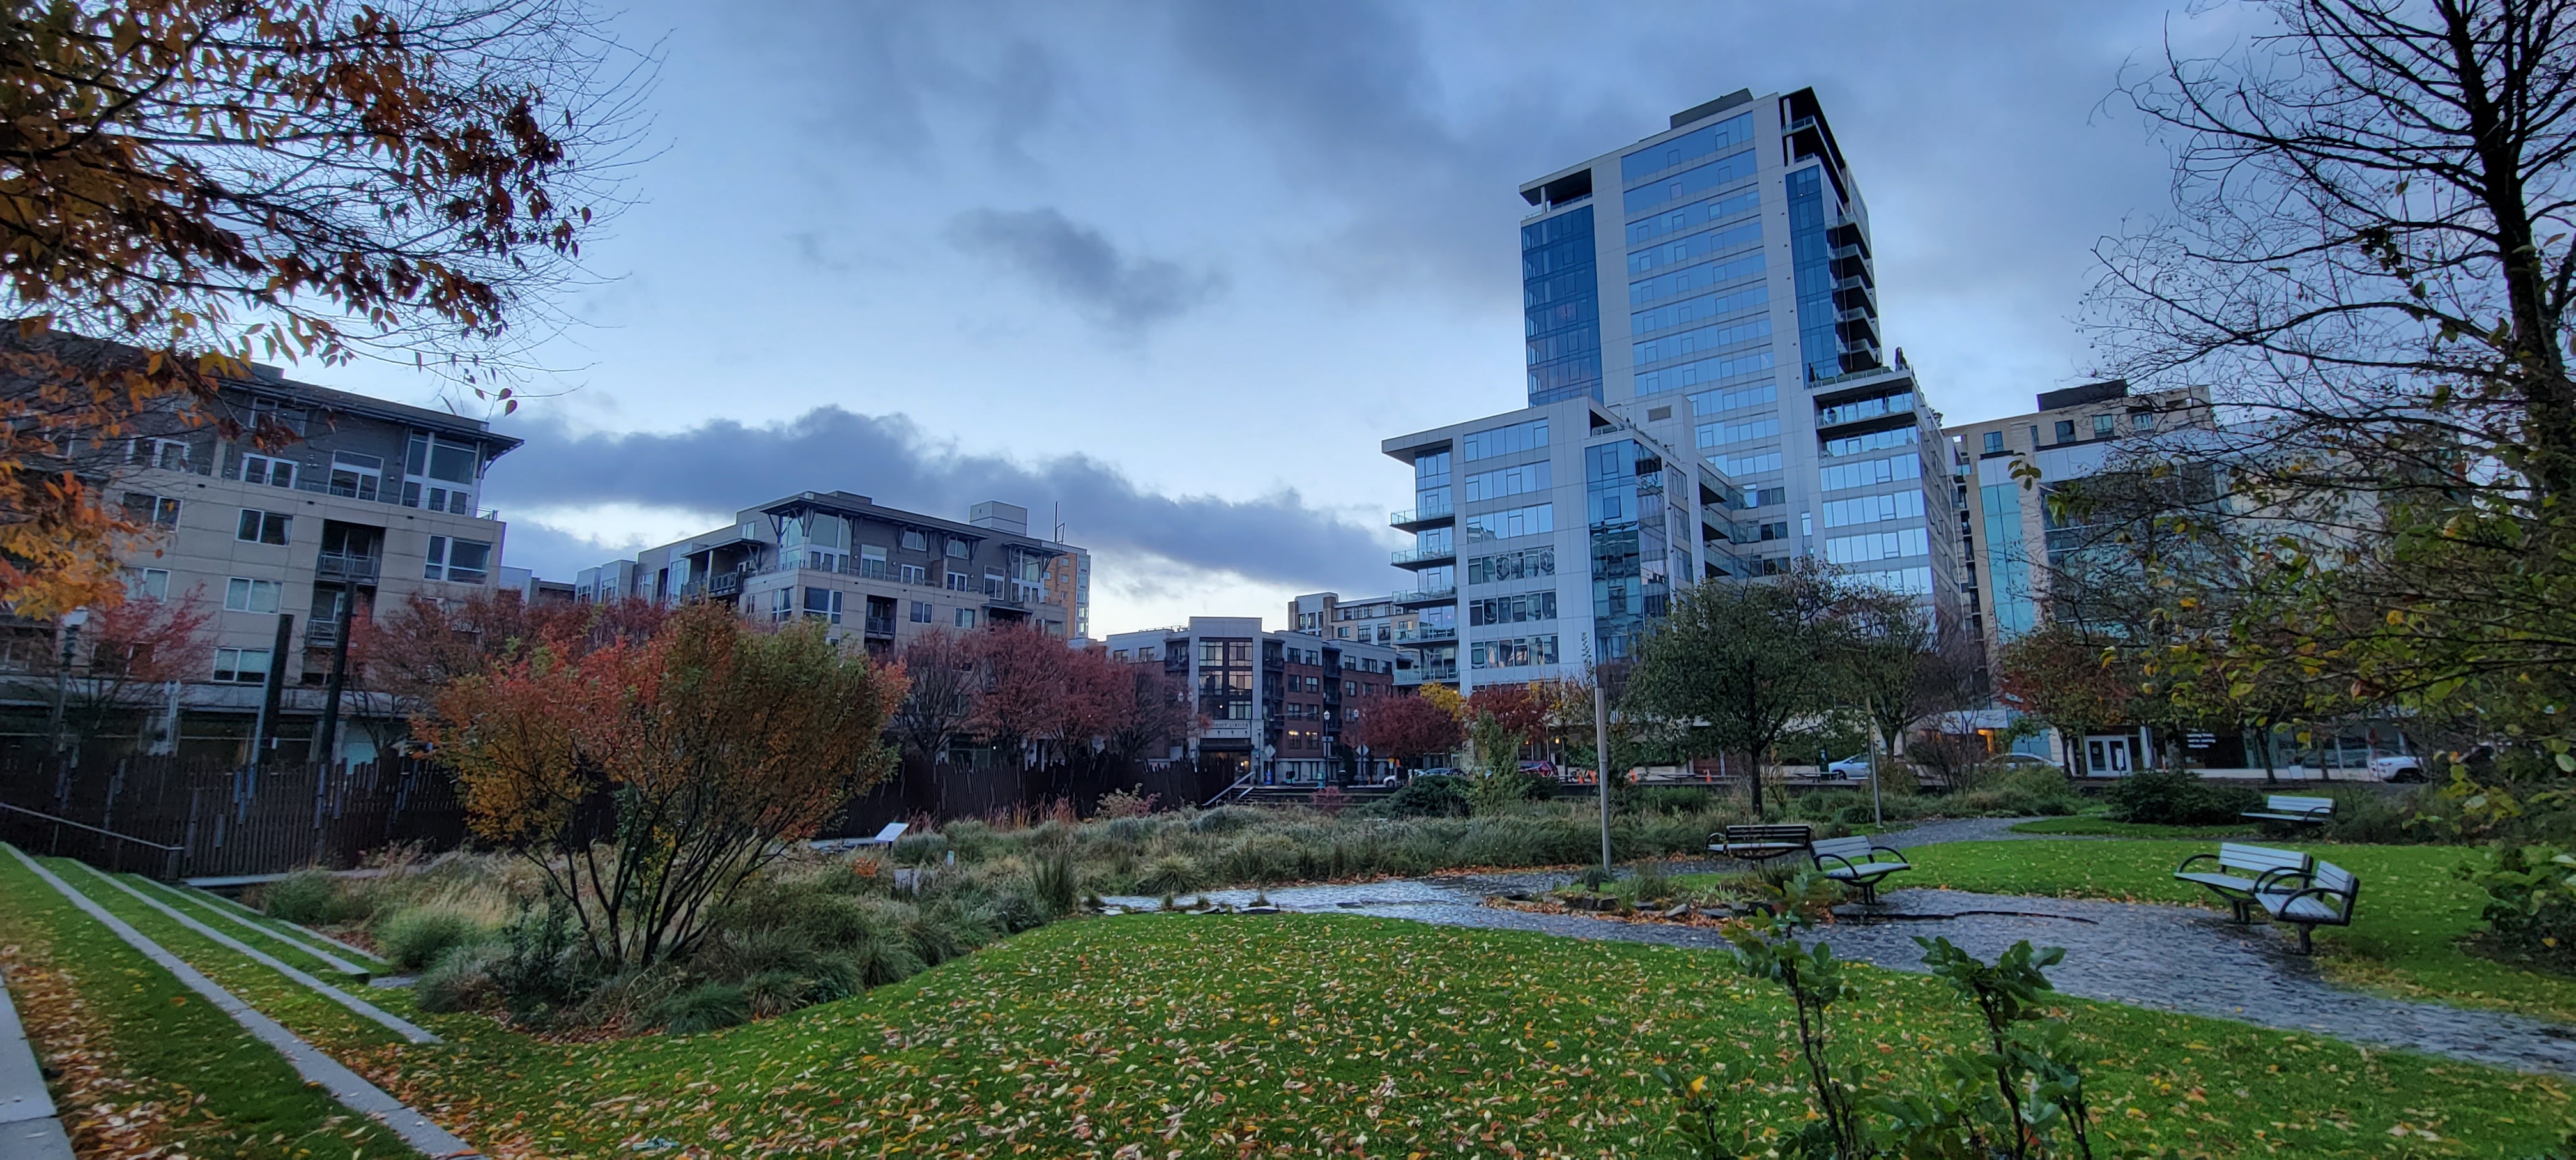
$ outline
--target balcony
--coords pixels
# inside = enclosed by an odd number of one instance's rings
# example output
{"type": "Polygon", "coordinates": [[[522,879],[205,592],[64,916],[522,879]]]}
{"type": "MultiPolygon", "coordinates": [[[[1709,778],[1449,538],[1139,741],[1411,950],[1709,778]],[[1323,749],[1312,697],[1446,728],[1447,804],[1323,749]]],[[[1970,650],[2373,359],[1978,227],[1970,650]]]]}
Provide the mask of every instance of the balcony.
{"type": "Polygon", "coordinates": [[[706,581],[706,592],[710,597],[727,598],[735,596],[740,593],[744,575],[740,570],[712,574],[706,581]]]}
{"type": "Polygon", "coordinates": [[[1414,607],[1455,601],[1457,589],[1453,586],[1394,592],[1392,602],[1400,607],[1414,607]]]}
{"type": "Polygon", "coordinates": [[[1443,506],[1435,508],[1409,509],[1390,513],[1390,526],[1398,530],[1411,531],[1448,522],[1454,519],[1455,507],[1443,506]]]}
{"type": "Polygon", "coordinates": [[[315,575],[317,580],[347,583],[375,583],[380,576],[381,558],[373,555],[350,554],[325,552],[318,556],[315,575]]]}
{"type": "Polygon", "coordinates": [[[895,620],[890,617],[876,617],[872,616],[865,619],[863,631],[865,635],[890,637],[896,634],[895,620]]]}
{"type": "Polygon", "coordinates": [[[1439,627],[1427,626],[1420,629],[1416,637],[1417,640],[1427,642],[1453,641],[1458,638],[1455,626],[1439,627]]]}
{"type": "Polygon", "coordinates": [[[1455,548],[1418,548],[1391,552],[1391,565],[1401,568],[1417,568],[1454,561],[1456,557],[1455,548]]]}
{"type": "Polygon", "coordinates": [[[335,648],[340,639],[340,626],[336,617],[309,619],[303,634],[306,645],[313,648],[335,648]]]}

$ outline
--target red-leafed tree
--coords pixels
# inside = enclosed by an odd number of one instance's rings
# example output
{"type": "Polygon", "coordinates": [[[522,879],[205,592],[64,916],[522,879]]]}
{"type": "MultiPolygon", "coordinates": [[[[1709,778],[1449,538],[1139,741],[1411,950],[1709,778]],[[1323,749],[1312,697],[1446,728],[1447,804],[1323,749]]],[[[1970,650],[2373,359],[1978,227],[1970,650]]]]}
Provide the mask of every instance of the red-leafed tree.
{"type": "Polygon", "coordinates": [[[1172,679],[1158,663],[1112,662],[1126,670],[1122,684],[1128,708],[1106,739],[1108,750],[1130,764],[1167,750],[1170,744],[1186,740],[1197,718],[1187,688],[1172,679]]]}
{"type": "Polygon", "coordinates": [[[1025,766],[1042,760],[1047,743],[1061,740],[1071,717],[1069,683],[1073,652],[1064,642],[1033,629],[999,628],[971,637],[980,658],[983,688],[970,724],[1000,753],[1013,755],[1025,766]]]}
{"type": "Polygon", "coordinates": [[[2105,644],[2067,622],[2053,621],[2006,643],[1995,658],[1997,696],[2006,704],[2059,730],[2069,747],[2070,765],[2080,769],[2081,749],[2088,729],[2122,723],[2134,712],[2141,688],[2139,676],[2124,661],[2106,658],[2105,644]]]}
{"type": "Polygon", "coordinates": [[[63,725],[67,737],[105,740],[113,727],[122,736],[144,741],[150,731],[151,709],[162,700],[171,682],[203,680],[211,655],[211,606],[194,590],[177,600],[133,598],[114,606],[93,610],[79,630],[68,669],[63,671],[60,652],[50,653],[52,664],[39,672],[24,691],[51,700],[58,686],[63,699],[63,725]]]}
{"type": "Polygon", "coordinates": [[[1492,714],[1505,733],[1525,746],[1544,737],[1548,725],[1549,707],[1547,701],[1526,685],[1494,685],[1477,688],[1467,699],[1468,719],[1473,720],[1484,714],[1492,714]]]}
{"type": "Polygon", "coordinates": [[[708,919],[749,877],[838,813],[848,798],[881,780],[893,765],[882,739],[890,708],[902,698],[902,677],[830,642],[816,622],[766,632],[715,603],[680,608],[649,640],[616,642],[575,657],[543,645],[445,687],[419,727],[458,777],[476,836],[526,854],[554,900],[569,909],[595,959],[611,966],[642,967],[687,951],[705,931],[708,919]],[[581,818],[585,807],[601,803],[614,811],[613,825],[591,826],[581,818]]]}
{"type": "Polygon", "coordinates": [[[1416,695],[1385,699],[1370,706],[1360,725],[1359,740],[1376,755],[1410,763],[1426,755],[1452,753],[1463,740],[1463,730],[1457,719],[1437,705],[1416,695]]]}
{"type": "Polygon", "coordinates": [[[592,603],[528,603],[515,591],[497,591],[444,602],[419,593],[377,615],[356,615],[351,625],[349,674],[344,692],[348,712],[383,752],[409,733],[409,720],[448,686],[544,647],[574,659],[608,645],[647,641],[671,614],[669,608],[635,597],[592,603]]]}

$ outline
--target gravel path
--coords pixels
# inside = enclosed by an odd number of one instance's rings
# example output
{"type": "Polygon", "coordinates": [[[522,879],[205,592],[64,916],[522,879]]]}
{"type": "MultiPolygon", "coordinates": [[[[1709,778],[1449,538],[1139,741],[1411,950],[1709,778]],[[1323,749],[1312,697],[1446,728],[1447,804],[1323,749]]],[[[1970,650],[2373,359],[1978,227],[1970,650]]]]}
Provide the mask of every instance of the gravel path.
{"type": "MultiPolygon", "coordinates": [[[[1845,907],[1819,934],[1841,956],[1899,970],[1922,971],[1916,937],[1940,935],[1989,962],[2018,939],[2067,948],[2067,960],[2050,973],[2060,990],[2070,995],[2326,1035],[2355,1043],[2427,1052],[2525,1071],[2576,1076],[2576,1031],[2515,1015],[2391,999],[2333,987],[2269,927],[2237,927],[2219,912],[2187,907],[1975,894],[1939,888],[1889,891],[1878,908],[1845,907]]],[[[1727,945],[1714,928],[1527,912],[1482,904],[1490,894],[1549,889],[1572,878],[1568,873],[1545,871],[1276,889],[1266,895],[1273,904],[1294,912],[1356,913],[1449,925],[1713,950],[1727,945]]],[[[1932,823],[1886,837],[1891,845],[2041,836],[2009,834],[2014,818],[1932,823]]],[[[1238,907],[1254,901],[1254,891],[1212,891],[1204,898],[1238,907]]],[[[1112,898],[1111,904],[1151,910],[1152,898],[1112,898]]]]}

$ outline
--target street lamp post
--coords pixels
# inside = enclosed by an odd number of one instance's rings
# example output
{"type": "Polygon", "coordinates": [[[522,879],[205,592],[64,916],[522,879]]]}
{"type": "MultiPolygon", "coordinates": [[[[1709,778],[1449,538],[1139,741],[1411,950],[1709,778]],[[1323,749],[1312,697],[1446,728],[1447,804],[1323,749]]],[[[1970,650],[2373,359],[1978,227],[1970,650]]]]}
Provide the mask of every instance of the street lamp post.
{"type": "Polygon", "coordinates": [[[1602,867],[1605,874],[1611,872],[1612,860],[1609,779],[1611,775],[1611,757],[1607,724],[1607,705],[1606,688],[1596,672],[1593,691],[1596,745],[1597,784],[1599,808],[1602,867]]]}
{"type": "Polygon", "coordinates": [[[77,638],[88,617],[87,609],[76,609],[62,616],[60,623],[62,631],[50,725],[52,751],[59,757],[67,748],[66,727],[69,671],[75,659],[77,638]]]}

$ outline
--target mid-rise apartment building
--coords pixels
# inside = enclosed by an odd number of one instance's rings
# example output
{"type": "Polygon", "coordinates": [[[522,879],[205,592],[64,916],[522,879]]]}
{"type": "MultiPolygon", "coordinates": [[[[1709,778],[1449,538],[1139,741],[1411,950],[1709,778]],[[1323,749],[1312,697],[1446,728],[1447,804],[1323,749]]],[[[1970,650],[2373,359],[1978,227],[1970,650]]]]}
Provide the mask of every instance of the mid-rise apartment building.
{"type": "Polygon", "coordinates": [[[1754,574],[1776,571],[1797,555],[1823,556],[1861,579],[1916,596],[1945,624],[1960,620],[1964,577],[1953,532],[1958,501],[1952,456],[1914,370],[1883,342],[1867,206],[1813,90],[1757,97],[1747,89],[1674,115],[1666,131],[1522,185],[1530,211],[1521,228],[1529,401],[1534,407],[1575,398],[1606,406],[1664,447],[1689,449],[1742,490],[1748,538],[1739,547],[1754,574]]]}
{"type": "Polygon", "coordinates": [[[998,501],[978,503],[963,523],[888,507],[854,493],[808,491],[738,511],[734,523],[581,571],[574,580],[576,599],[597,600],[628,596],[666,603],[702,598],[728,603],[752,616],[781,622],[801,618],[826,621],[835,639],[855,635],[871,650],[885,652],[924,632],[1018,625],[1068,639],[1088,618],[1089,556],[1080,548],[1028,535],[1026,509],[998,501]]]}
{"type": "Polygon", "coordinates": [[[1200,723],[1181,755],[1200,765],[1221,764],[1236,778],[1252,778],[1263,784],[1323,785],[1375,781],[1392,768],[1389,756],[1368,754],[1356,741],[1356,729],[1371,707],[1393,697],[1398,654],[1394,647],[1325,638],[1303,632],[1267,632],[1259,617],[1194,617],[1185,625],[1109,635],[1106,644],[1115,660],[1162,664],[1173,680],[1192,691],[1200,723]]]}
{"type": "Polygon", "coordinates": [[[1953,426],[1944,433],[1970,467],[1962,486],[1971,491],[1955,532],[1967,570],[1968,626],[1980,636],[1990,657],[2002,643],[2034,628],[2045,619],[2052,534],[2063,548],[2064,531],[2048,511],[2047,496],[2056,484],[2102,471],[2120,450],[2151,440],[2158,449],[2178,449],[2189,433],[2217,431],[2207,392],[2199,388],[2181,388],[2134,396],[2127,381],[2112,380],[2038,394],[2033,413],[1953,426]]]}
{"type": "Polygon", "coordinates": [[[1400,605],[1390,596],[1346,600],[1334,591],[1300,595],[1289,601],[1288,616],[1293,631],[1337,640],[1388,645],[1400,651],[1395,682],[1400,686],[1419,685],[1421,678],[1416,649],[1420,642],[1418,610],[1400,605]]]}
{"type": "Polygon", "coordinates": [[[1460,689],[1579,676],[1588,663],[1629,657],[1646,622],[1664,614],[1674,586],[1713,576],[1746,576],[1754,566],[1738,549],[1744,493],[1696,452],[1663,442],[1588,397],[1575,396],[1485,418],[1387,439],[1383,451],[1414,469],[1414,507],[1392,514],[1391,525],[1415,535],[1415,546],[1394,553],[1393,564],[1412,573],[1413,586],[1392,596],[1392,603],[1415,614],[1421,681],[1454,684],[1460,689]]]}
{"type": "MultiPolygon", "coordinates": [[[[496,591],[505,530],[496,512],[480,505],[483,476],[494,459],[521,445],[477,420],[290,380],[277,368],[255,365],[249,378],[223,381],[214,404],[246,432],[236,440],[174,411],[145,416],[109,449],[101,486],[148,535],[121,555],[131,598],[199,602],[207,614],[203,655],[189,658],[191,677],[156,697],[136,735],[147,752],[175,752],[184,738],[191,752],[222,760],[241,760],[256,721],[267,716],[266,736],[296,760],[323,707],[325,682],[345,623],[400,606],[417,592],[448,601],[496,591]],[[287,441],[263,446],[255,430],[287,441]]],[[[63,626],[21,622],[8,626],[0,668],[38,672],[59,661],[63,626]]],[[[366,730],[337,730],[336,757],[362,762],[375,756],[366,730]]],[[[73,648],[86,654],[74,624],[73,648]]]]}

